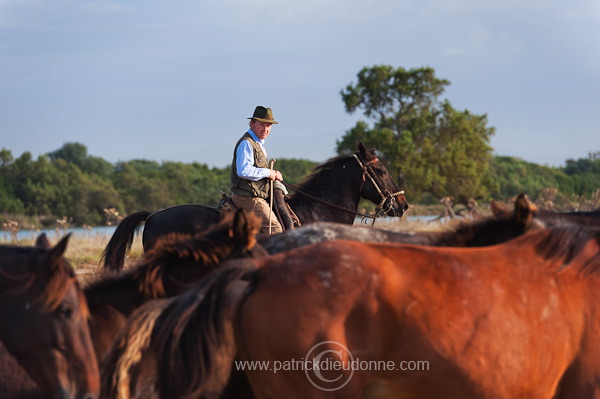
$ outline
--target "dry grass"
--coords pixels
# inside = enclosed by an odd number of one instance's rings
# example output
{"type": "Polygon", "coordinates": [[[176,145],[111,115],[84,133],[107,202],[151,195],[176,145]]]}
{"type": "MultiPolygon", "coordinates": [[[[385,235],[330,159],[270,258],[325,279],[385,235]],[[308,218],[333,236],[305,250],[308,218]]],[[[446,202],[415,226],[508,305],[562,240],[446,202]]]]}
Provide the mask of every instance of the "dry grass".
{"type": "MultiPolygon", "coordinates": [[[[396,219],[387,219],[383,220],[379,219],[375,221],[374,227],[384,229],[399,231],[443,231],[455,229],[460,223],[465,221],[465,219],[458,217],[453,219],[445,219],[441,221],[434,221],[430,222],[418,220],[409,220],[404,218],[396,219]]],[[[366,225],[369,226],[370,222],[366,225]]]]}
{"type": "MultiPolygon", "coordinates": [[[[99,267],[101,254],[111,237],[102,233],[94,232],[93,229],[88,232],[72,235],[65,256],[73,266],[84,285],[100,276],[99,267]]],[[[393,230],[416,231],[437,231],[449,229],[455,227],[462,219],[459,218],[442,223],[438,222],[431,223],[415,220],[403,219],[388,219],[391,221],[376,220],[374,227],[393,230]]],[[[132,246],[132,250],[129,255],[126,261],[126,265],[130,265],[136,262],[143,254],[141,236],[138,234],[132,246]]],[[[64,236],[64,232],[60,230],[47,235],[53,246],[64,236]]],[[[16,245],[34,245],[38,233],[32,233],[31,237],[17,241],[16,245]]],[[[10,235],[5,234],[0,236],[0,244],[11,243],[10,235]]]]}
{"type": "MultiPolygon", "coordinates": [[[[110,236],[91,230],[82,234],[75,234],[71,236],[65,256],[75,269],[77,274],[81,279],[84,284],[96,278],[100,275],[98,268],[99,268],[101,254],[110,239],[110,236]]],[[[132,248],[126,263],[132,263],[139,259],[143,254],[141,236],[137,235],[133,243],[132,248]]],[[[64,232],[60,230],[48,235],[51,245],[55,245],[64,235],[64,232]]],[[[34,245],[37,233],[32,233],[32,236],[18,241],[17,245],[29,246],[34,245]]],[[[15,243],[10,241],[10,237],[1,236],[0,243],[15,243]]]]}

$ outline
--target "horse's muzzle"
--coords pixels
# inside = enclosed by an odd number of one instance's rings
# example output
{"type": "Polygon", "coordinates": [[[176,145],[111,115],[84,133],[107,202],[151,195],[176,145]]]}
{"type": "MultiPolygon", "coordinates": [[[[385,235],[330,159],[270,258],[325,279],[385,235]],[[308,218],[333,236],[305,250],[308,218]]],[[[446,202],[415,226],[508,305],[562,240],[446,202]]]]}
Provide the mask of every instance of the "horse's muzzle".
{"type": "Polygon", "coordinates": [[[402,217],[404,213],[408,210],[409,206],[407,201],[404,198],[404,201],[398,200],[398,198],[394,198],[392,206],[388,209],[387,215],[391,217],[402,217]]]}

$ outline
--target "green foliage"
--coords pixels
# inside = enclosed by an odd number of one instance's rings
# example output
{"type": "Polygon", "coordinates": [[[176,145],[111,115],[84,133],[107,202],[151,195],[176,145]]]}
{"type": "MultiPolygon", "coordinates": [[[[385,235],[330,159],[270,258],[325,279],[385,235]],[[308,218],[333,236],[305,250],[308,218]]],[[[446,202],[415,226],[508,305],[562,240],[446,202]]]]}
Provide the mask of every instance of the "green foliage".
{"type": "Polygon", "coordinates": [[[305,177],[309,175],[312,171],[319,163],[306,160],[298,159],[282,159],[277,161],[275,165],[275,169],[280,170],[286,182],[293,185],[301,182],[305,177]]]}
{"type": "Polygon", "coordinates": [[[589,153],[588,158],[584,158],[576,160],[570,159],[566,160],[566,165],[563,169],[565,173],[569,175],[582,174],[600,174],[600,151],[598,151],[593,153],[589,153]]]}
{"type": "Polygon", "coordinates": [[[487,115],[473,115],[467,110],[461,112],[454,109],[448,101],[439,102],[438,98],[450,81],[436,78],[434,69],[428,67],[408,70],[381,65],[362,69],[358,75],[358,82],[354,85],[348,85],[341,93],[347,112],[352,113],[359,109],[374,123],[371,127],[366,121],[360,121],[337,142],[337,149],[340,154],[353,152],[356,141],[361,141],[367,146],[376,147],[381,158],[413,201],[423,200],[423,194],[428,193],[438,198],[450,194],[462,203],[471,198],[479,198],[488,196],[492,187],[488,173],[492,150],[489,144],[490,138],[494,133],[494,129],[487,126],[487,115]]]}
{"type": "MultiPolygon", "coordinates": [[[[427,110],[405,119],[405,130],[397,131],[393,122],[377,123],[372,128],[364,121],[359,122],[337,143],[340,153],[352,153],[357,140],[379,149],[379,157],[391,171],[399,176],[411,202],[431,200],[436,202],[444,194],[457,198],[506,199],[525,192],[534,200],[548,197],[549,191],[563,203],[573,207],[600,196],[600,152],[591,153],[587,159],[567,160],[564,168],[542,166],[511,157],[491,157],[488,141],[493,129],[487,127],[487,116],[455,111],[447,101],[433,106],[433,96],[415,96],[414,104],[429,104],[427,110]]],[[[86,147],[77,143],[67,143],[60,149],[34,160],[28,151],[16,159],[8,149],[0,149],[0,211],[5,215],[15,215],[53,221],[62,217],[72,218],[74,225],[101,225],[105,220],[104,209],[114,208],[122,215],[142,210],[151,211],[177,204],[192,203],[216,206],[221,198],[220,192],[230,193],[230,167],[212,168],[200,163],[158,162],[138,159],[113,165],[100,158],[89,156],[86,147]]],[[[279,159],[276,164],[288,183],[297,184],[312,172],[317,163],[301,159],[279,159]]]]}
{"type": "Polygon", "coordinates": [[[557,188],[561,186],[562,190],[568,189],[568,179],[566,174],[561,170],[528,162],[514,157],[498,156],[492,160],[490,168],[490,174],[496,185],[492,193],[493,198],[506,199],[517,195],[520,193],[526,193],[535,199],[545,188],[557,188]]]}
{"type": "Polygon", "coordinates": [[[106,177],[110,176],[114,169],[113,165],[101,158],[90,156],[87,153],[87,149],[83,144],[77,143],[65,143],[61,148],[48,154],[49,160],[55,160],[62,159],[77,166],[81,171],[106,177]]]}

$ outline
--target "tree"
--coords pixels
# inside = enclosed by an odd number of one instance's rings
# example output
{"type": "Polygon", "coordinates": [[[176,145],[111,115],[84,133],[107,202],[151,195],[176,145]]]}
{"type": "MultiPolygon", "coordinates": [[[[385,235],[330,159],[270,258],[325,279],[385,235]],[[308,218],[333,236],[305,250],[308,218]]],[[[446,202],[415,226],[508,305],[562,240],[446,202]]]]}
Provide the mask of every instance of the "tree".
{"type": "Polygon", "coordinates": [[[461,112],[454,109],[448,100],[440,101],[439,97],[450,83],[446,80],[436,78],[434,69],[427,67],[408,70],[401,68],[395,69],[390,66],[380,65],[362,69],[358,74],[358,82],[347,86],[341,93],[347,112],[352,114],[360,108],[366,117],[373,121],[372,127],[365,121],[360,121],[337,142],[337,151],[341,154],[353,152],[357,140],[368,146],[377,147],[379,155],[390,171],[396,175],[399,183],[413,200],[422,200],[423,194],[429,193],[437,198],[450,194],[465,204],[470,197],[484,197],[489,194],[490,182],[488,171],[492,151],[489,142],[495,128],[487,127],[487,115],[475,115],[466,110],[461,112]]]}
{"type": "Polygon", "coordinates": [[[64,143],[61,148],[52,152],[48,153],[48,158],[53,161],[55,160],[62,159],[77,166],[81,168],[84,164],[87,157],[87,149],[85,145],[78,143],[64,143]]]}
{"type": "Polygon", "coordinates": [[[600,189],[600,151],[596,151],[588,154],[588,158],[581,158],[576,160],[568,159],[566,162],[566,166],[562,169],[571,179],[573,186],[573,191],[578,195],[588,197],[600,189]]]}
{"type": "Polygon", "coordinates": [[[9,165],[13,160],[14,159],[12,155],[11,151],[3,148],[0,152],[0,167],[5,167],[9,165]]]}
{"type": "Polygon", "coordinates": [[[89,174],[96,174],[106,178],[109,178],[114,169],[113,165],[101,158],[88,155],[86,146],[80,143],[64,143],[62,148],[49,153],[46,155],[53,161],[61,159],[73,164],[77,166],[82,171],[89,174]]]}

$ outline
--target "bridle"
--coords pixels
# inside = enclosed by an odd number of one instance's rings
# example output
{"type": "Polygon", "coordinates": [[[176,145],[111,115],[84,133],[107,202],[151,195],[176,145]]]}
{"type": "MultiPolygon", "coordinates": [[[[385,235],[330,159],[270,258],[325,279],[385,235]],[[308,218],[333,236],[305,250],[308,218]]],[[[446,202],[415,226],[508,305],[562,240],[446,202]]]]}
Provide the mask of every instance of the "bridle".
{"type": "Polygon", "coordinates": [[[314,200],[343,211],[362,217],[364,222],[365,219],[372,219],[372,226],[374,223],[376,218],[383,216],[391,210],[392,204],[395,196],[404,194],[404,190],[401,190],[395,193],[391,193],[388,189],[383,190],[379,187],[384,187],[384,185],[379,177],[375,173],[373,169],[373,164],[378,161],[378,157],[366,162],[361,162],[360,158],[355,153],[353,156],[359,165],[363,172],[360,192],[367,177],[368,177],[379,194],[381,198],[381,202],[376,207],[374,215],[369,215],[354,211],[323,200],[312,195],[297,189],[297,188],[283,181],[280,182],[285,186],[297,192],[314,200]],[[384,207],[386,201],[388,201],[388,205],[384,207]],[[379,179],[379,184],[375,181],[379,179]]]}
{"type": "MultiPolygon", "coordinates": [[[[382,216],[388,213],[391,209],[394,197],[404,194],[404,190],[392,193],[387,189],[385,189],[385,195],[379,186],[384,186],[380,178],[375,173],[372,165],[378,161],[377,157],[365,163],[362,162],[356,154],[352,154],[363,171],[362,179],[364,184],[367,176],[370,179],[373,185],[376,189],[381,198],[381,202],[376,206],[375,211],[376,218],[382,216]],[[388,201],[388,205],[384,208],[386,201],[388,201]],[[376,179],[380,181],[378,185],[376,179]]],[[[361,186],[361,192],[362,190],[362,184],[361,186]]]]}

